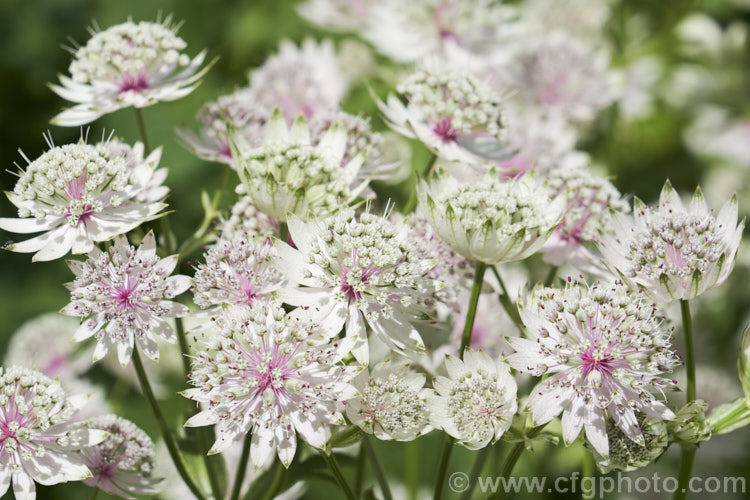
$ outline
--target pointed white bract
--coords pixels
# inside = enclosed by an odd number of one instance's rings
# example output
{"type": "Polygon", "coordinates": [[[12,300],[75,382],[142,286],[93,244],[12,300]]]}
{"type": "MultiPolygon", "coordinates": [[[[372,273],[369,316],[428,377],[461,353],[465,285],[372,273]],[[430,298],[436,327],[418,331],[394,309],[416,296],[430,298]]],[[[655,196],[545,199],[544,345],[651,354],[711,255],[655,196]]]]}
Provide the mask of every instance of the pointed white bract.
{"type": "Polygon", "coordinates": [[[127,107],[143,108],[161,101],[171,101],[184,97],[194,90],[211,65],[204,65],[205,51],[191,59],[184,51],[188,44],[176,35],[177,29],[169,17],[163,22],[127,22],[113,26],[103,31],[92,31],[92,36],[87,43],[73,51],[74,58],[69,67],[70,76],[59,75],[60,85],[50,84],[51,89],[61,97],[77,104],[57,115],[51,122],[60,126],[79,126],[93,121],[106,114],[127,107]]]}
{"type": "Polygon", "coordinates": [[[341,360],[352,350],[353,339],[334,339],[318,325],[295,313],[287,314],[279,304],[256,302],[251,307],[227,309],[212,322],[215,331],[198,347],[190,376],[192,388],[182,393],[187,397],[206,404],[206,409],[189,419],[185,426],[201,426],[217,424],[218,438],[209,453],[221,452],[251,433],[250,459],[256,470],[276,454],[286,468],[290,465],[297,447],[297,433],[314,448],[323,449],[331,435],[330,426],[346,424],[342,414],[345,402],[358,394],[349,382],[360,371],[359,367],[342,365],[341,360]]]}
{"type": "Polygon", "coordinates": [[[676,388],[676,381],[660,377],[680,364],[670,345],[671,332],[665,330],[656,314],[656,306],[641,293],[632,291],[619,281],[610,285],[569,282],[564,289],[538,288],[520,312],[529,338],[506,338],[516,352],[507,358],[511,366],[521,372],[549,376],[532,390],[528,403],[536,424],[545,424],[562,412],[562,435],[566,444],[572,443],[583,428],[590,444],[603,458],[609,456],[606,420],[610,417],[629,439],[642,445],[645,441],[636,415],[643,414],[663,419],[673,419],[674,414],[659,397],[676,388]]]}
{"type": "Polygon", "coordinates": [[[84,447],[94,445],[106,438],[106,432],[87,428],[84,423],[72,421],[88,397],[83,396],[67,397],[57,380],[53,380],[37,371],[15,366],[5,368],[0,368],[0,459],[0,496],[4,496],[12,481],[14,497],[19,500],[34,500],[36,496],[35,482],[47,486],[69,481],[78,481],[91,477],[91,473],[77,452],[84,447]]]}
{"type": "Polygon", "coordinates": [[[177,264],[177,255],[160,259],[156,254],[156,243],[153,233],[149,231],[137,249],[131,246],[123,235],[116,237],[113,245],[106,253],[94,247],[86,261],[67,261],[76,279],[67,285],[71,293],[71,302],[60,311],[64,314],[84,318],[74,337],[74,341],[82,341],[93,336],[98,340],[93,356],[95,362],[104,357],[111,348],[116,347],[119,362],[124,366],[129,364],[133,349],[137,345],[149,359],[159,361],[159,352],[155,335],[173,344],[176,338],[173,327],[165,318],[184,316],[189,312],[187,306],[170,300],[190,288],[191,280],[188,276],[180,275],[170,276],[177,264]]]}
{"type": "Polygon", "coordinates": [[[400,353],[415,356],[424,349],[424,344],[413,323],[427,318],[428,308],[423,305],[424,300],[443,285],[425,275],[436,264],[436,260],[422,258],[409,240],[409,228],[405,221],[395,225],[384,217],[364,213],[357,217],[353,210],[344,210],[333,216],[304,223],[296,216],[289,216],[289,232],[296,249],[278,240],[274,245],[278,256],[271,258],[279,270],[294,284],[303,287],[282,289],[276,295],[286,303],[303,308],[332,335],[338,334],[345,325],[348,337],[357,337],[357,343],[353,353],[357,360],[365,365],[369,362],[367,328],[390,348],[400,353]]]}
{"type": "Polygon", "coordinates": [[[474,163],[486,160],[501,160],[513,155],[507,148],[508,135],[503,115],[503,98],[478,79],[472,76],[466,71],[433,64],[428,65],[414,73],[398,86],[398,91],[408,101],[405,106],[397,96],[390,95],[386,102],[376,101],[387,123],[393,130],[407,137],[419,139],[436,155],[447,160],[474,163]]]}
{"type": "Polygon", "coordinates": [[[604,474],[614,470],[630,472],[640,469],[652,463],[663,454],[669,444],[669,437],[667,429],[667,422],[658,418],[638,415],[637,420],[643,435],[643,443],[634,442],[631,438],[619,428],[613,419],[608,419],[606,427],[609,446],[609,456],[601,456],[594,447],[588,446],[593,454],[598,469],[604,474]]]}
{"type": "Polygon", "coordinates": [[[429,183],[421,181],[418,187],[420,209],[440,237],[458,253],[471,260],[483,262],[490,265],[524,259],[538,251],[555,230],[562,217],[565,201],[561,196],[551,200],[547,186],[536,184],[529,175],[511,182],[501,182],[493,169],[489,174],[479,182],[460,183],[456,179],[440,173],[429,183]]]}
{"type": "Polygon", "coordinates": [[[346,153],[347,135],[345,128],[334,125],[313,145],[306,121],[301,115],[290,128],[277,108],[266,125],[263,143],[257,147],[249,143],[239,131],[233,130],[230,134],[230,148],[242,183],[239,190],[250,198],[258,209],[280,222],[285,222],[288,212],[304,216],[311,212],[318,215],[331,213],[350,203],[367,187],[368,179],[357,181],[364,157],[362,152],[343,165],[346,153]]]}
{"type": "Polygon", "coordinates": [[[353,384],[360,395],[347,402],[346,413],[349,419],[368,434],[374,434],[379,440],[410,441],[430,431],[427,398],[435,393],[432,389],[424,388],[426,376],[410,369],[409,365],[403,357],[390,356],[376,365],[371,371],[365,370],[354,379],[353,384]]]}
{"type": "Polygon", "coordinates": [[[662,190],[658,207],[646,207],[639,199],[635,200],[632,218],[621,215],[616,218],[613,233],[606,236],[600,248],[607,264],[632,286],[642,288],[659,301],[689,300],[724,282],[733,268],[744,227],[744,220],[738,224],[738,206],[736,196],[727,201],[716,216],[711,214],[699,187],[695,192],[689,206],[685,207],[668,180],[662,190]]]}
{"type": "Polygon", "coordinates": [[[433,385],[438,394],[428,400],[431,421],[433,426],[443,430],[468,449],[477,450],[497,441],[510,426],[517,409],[517,385],[508,366],[501,357],[496,361],[483,352],[465,349],[463,360],[452,356],[447,356],[445,361],[448,377],[439,376],[433,381],[433,385]]]}
{"type": "Polygon", "coordinates": [[[130,421],[115,415],[110,414],[93,419],[87,424],[88,428],[101,431],[107,434],[106,438],[97,444],[83,448],[80,453],[84,462],[93,475],[83,481],[89,486],[95,487],[107,493],[129,499],[134,499],[133,495],[156,495],[161,490],[158,486],[162,479],[153,476],[154,468],[154,444],[147,434],[130,421]]]}
{"type": "Polygon", "coordinates": [[[271,263],[269,258],[273,253],[273,247],[269,240],[245,234],[237,234],[230,239],[222,237],[204,254],[205,264],[198,264],[193,281],[193,300],[201,309],[218,310],[224,305],[241,307],[251,305],[257,300],[266,301],[270,299],[272,293],[285,285],[284,277],[271,263]]]}
{"type": "Polygon", "coordinates": [[[44,233],[22,242],[8,244],[4,248],[17,252],[34,252],[33,261],[47,261],[60,258],[69,252],[81,254],[91,251],[95,243],[110,240],[113,236],[126,233],[144,222],[158,218],[166,205],[159,201],[169,190],[161,184],[166,176],[165,169],[156,170],[161,152],[156,150],[144,160],[142,145],[131,147],[118,141],[107,141],[92,145],[82,142],[55,147],[28,164],[25,170],[19,171],[19,178],[12,192],[5,192],[9,199],[18,209],[19,219],[0,218],[0,229],[21,234],[40,232],[44,233]]]}

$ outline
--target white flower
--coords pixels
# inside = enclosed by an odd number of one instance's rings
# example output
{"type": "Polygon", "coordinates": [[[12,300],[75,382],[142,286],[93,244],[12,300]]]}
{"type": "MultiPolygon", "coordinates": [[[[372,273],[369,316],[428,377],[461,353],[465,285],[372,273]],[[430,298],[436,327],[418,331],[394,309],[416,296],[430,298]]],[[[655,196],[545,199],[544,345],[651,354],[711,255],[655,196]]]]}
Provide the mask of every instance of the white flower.
{"type": "Polygon", "coordinates": [[[173,344],[176,340],[174,329],[163,317],[180,317],[188,313],[187,306],[169,300],[189,289],[191,283],[190,278],[182,275],[169,276],[177,265],[177,255],[161,259],[156,256],[156,245],[153,233],[148,232],[138,249],[132,248],[124,236],[117,237],[112,247],[106,253],[94,247],[86,261],[67,261],[76,279],[67,285],[71,292],[71,302],[62,309],[60,313],[85,318],[72,340],[82,341],[92,336],[96,337],[97,343],[93,356],[95,362],[104,357],[111,348],[116,346],[119,361],[124,367],[129,363],[134,345],[138,345],[149,358],[156,361],[160,357],[154,334],[173,344]]]}
{"type": "Polygon", "coordinates": [[[107,433],[107,438],[95,445],[86,447],[81,450],[81,456],[93,475],[83,481],[89,486],[96,487],[109,494],[131,499],[136,495],[154,495],[160,492],[157,486],[163,479],[153,477],[154,461],[154,445],[149,436],[129,420],[110,414],[93,419],[87,426],[91,429],[96,429],[107,433]]]}
{"type": "Polygon", "coordinates": [[[338,64],[333,44],[329,39],[319,43],[311,39],[305,39],[300,47],[287,40],[281,42],[278,54],[270,58],[261,66],[250,72],[250,89],[253,104],[259,108],[267,110],[279,109],[284,117],[290,122],[302,114],[309,119],[321,112],[339,108],[348,88],[348,83],[338,64]]]}
{"type": "Polygon", "coordinates": [[[744,227],[744,220],[737,225],[738,209],[736,195],[725,203],[716,218],[707,207],[701,189],[697,188],[689,205],[685,207],[668,180],[662,189],[658,207],[647,207],[639,199],[635,199],[632,219],[621,215],[615,219],[614,232],[605,237],[600,249],[608,264],[626,280],[644,289],[658,299],[667,302],[678,299],[689,300],[722,283],[732,271],[744,227]]]}
{"type": "Polygon", "coordinates": [[[680,363],[670,346],[670,331],[665,331],[656,315],[656,306],[642,294],[630,290],[620,282],[610,285],[589,285],[570,281],[564,289],[542,288],[535,291],[529,303],[521,309],[520,313],[530,339],[506,338],[516,352],[507,358],[510,365],[518,371],[535,375],[550,374],[547,379],[537,384],[531,393],[528,402],[535,424],[545,424],[562,412],[562,434],[566,445],[572,443],[584,427],[587,439],[601,457],[609,457],[606,418],[612,418],[620,429],[634,442],[644,445],[644,437],[636,417],[640,413],[664,419],[674,418],[674,412],[654,396],[676,388],[676,381],[660,377],[662,373],[670,371],[680,363]]]}
{"type": "Polygon", "coordinates": [[[478,163],[482,158],[494,160],[505,159],[510,155],[506,148],[508,139],[503,114],[503,98],[482,82],[465,71],[431,64],[414,73],[398,86],[398,91],[407,101],[406,106],[395,95],[390,95],[386,103],[376,101],[388,124],[393,130],[407,137],[420,139],[435,155],[448,160],[478,163]]]}
{"type": "Polygon", "coordinates": [[[310,22],[328,30],[337,31],[356,31],[364,27],[371,5],[366,1],[336,0],[307,0],[298,6],[297,10],[300,15],[310,22]]]}
{"type": "Polygon", "coordinates": [[[56,147],[48,140],[51,149],[29,164],[25,170],[19,172],[19,178],[13,191],[5,193],[18,210],[19,219],[0,218],[0,229],[16,233],[45,232],[40,235],[22,242],[6,245],[6,249],[17,252],[36,252],[32,261],[46,261],[60,258],[70,251],[75,254],[88,253],[96,243],[110,240],[113,236],[126,233],[144,222],[160,217],[159,213],[166,205],[155,200],[153,196],[167,193],[160,184],[166,172],[155,170],[161,153],[159,149],[143,161],[138,155],[139,145],[132,149],[117,142],[102,142],[92,146],[83,142],[56,147]]]}
{"type": "Polygon", "coordinates": [[[106,437],[106,432],[88,429],[81,423],[71,421],[87,400],[86,396],[67,397],[58,382],[34,370],[12,366],[7,368],[0,368],[0,454],[0,496],[5,495],[12,480],[14,497],[18,500],[34,500],[36,496],[35,482],[48,486],[69,481],[78,481],[91,477],[91,473],[76,452],[83,447],[96,444],[106,437]]]}
{"type": "Polygon", "coordinates": [[[410,369],[405,359],[392,356],[377,364],[371,372],[363,371],[354,379],[353,384],[360,395],[347,401],[346,414],[353,423],[369,434],[374,434],[378,439],[385,440],[410,441],[432,430],[429,424],[429,415],[426,401],[433,391],[424,387],[426,376],[410,369]]]}
{"type": "Polygon", "coordinates": [[[184,51],[187,43],[176,35],[177,29],[169,17],[163,22],[127,22],[113,26],[103,31],[91,31],[92,36],[86,44],[72,51],[74,57],[69,69],[71,77],[60,75],[60,85],[50,85],[53,91],[62,97],[77,104],[57,115],[51,122],[60,126],[79,126],[95,120],[101,116],[126,107],[144,108],[162,101],[171,101],[184,97],[194,90],[210,65],[200,68],[205,58],[205,50],[192,59],[184,51]]]}
{"type": "Polygon", "coordinates": [[[487,176],[479,182],[463,184],[441,173],[429,185],[424,181],[419,182],[418,191],[420,208],[439,236],[458,253],[469,259],[492,265],[499,263],[525,259],[539,249],[554,231],[560,220],[565,202],[560,196],[551,201],[546,185],[536,185],[529,175],[511,182],[500,182],[492,169],[487,176]]]}
{"type": "Polygon", "coordinates": [[[298,433],[313,447],[323,449],[331,435],[330,426],[345,424],[342,412],[346,401],[357,394],[350,382],[360,369],[338,363],[349,353],[353,343],[352,339],[332,340],[314,324],[292,313],[287,315],[278,304],[259,302],[250,307],[229,309],[213,321],[217,331],[206,338],[204,345],[198,348],[189,380],[195,388],[182,392],[186,397],[207,404],[208,408],[189,419],[185,426],[200,426],[217,424],[218,438],[209,453],[214,454],[223,451],[248,433],[252,434],[250,457],[255,469],[266,463],[275,451],[284,466],[288,467],[295,455],[298,433]]]}
{"type": "Polygon", "coordinates": [[[270,262],[269,257],[273,252],[273,247],[267,239],[253,237],[248,234],[237,234],[231,238],[220,238],[205,254],[205,264],[199,264],[196,269],[193,284],[193,301],[202,309],[218,310],[224,305],[241,306],[251,305],[257,300],[269,300],[272,293],[285,285],[283,276],[270,262]]]}
{"type": "Polygon", "coordinates": [[[145,203],[153,203],[165,199],[169,192],[169,187],[164,184],[169,171],[165,168],[157,168],[161,159],[162,147],[158,147],[144,158],[145,148],[143,142],[137,142],[132,146],[117,138],[112,138],[104,143],[110,153],[114,157],[120,156],[124,158],[133,183],[140,187],[133,197],[134,201],[145,203]]]}
{"type": "Polygon", "coordinates": [[[256,146],[260,144],[263,134],[263,128],[268,120],[270,111],[263,108],[259,108],[249,88],[242,88],[231,94],[219,97],[218,101],[205,104],[199,111],[196,118],[200,125],[199,135],[185,126],[176,131],[188,149],[201,159],[227,164],[234,168],[234,163],[229,145],[228,127],[238,130],[250,145],[256,146]]]}
{"type": "MultiPolygon", "coordinates": [[[[698,112],[692,124],[686,129],[684,136],[687,146],[695,153],[710,160],[717,160],[722,163],[735,168],[750,169],[750,120],[746,118],[735,118],[731,116],[728,110],[714,107],[706,107],[698,112]]],[[[740,171],[741,176],[746,173],[740,171]]]]}
{"type": "Polygon", "coordinates": [[[433,383],[438,395],[432,396],[428,402],[433,427],[443,430],[468,449],[477,450],[497,441],[510,426],[517,409],[516,395],[517,386],[508,366],[501,358],[494,362],[485,352],[466,349],[463,360],[448,355],[445,360],[448,377],[438,376],[433,383]]]}
{"type": "Polygon", "coordinates": [[[236,130],[230,133],[230,145],[242,184],[239,190],[251,198],[258,209],[280,222],[285,222],[288,212],[304,216],[311,212],[317,215],[334,212],[352,201],[367,187],[368,181],[364,180],[355,185],[363,160],[363,153],[357,155],[342,166],[346,151],[347,134],[345,129],[335,125],[322,136],[317,144],[313,146],[306,120],[301,116],[289,129],[283,116],[276,109],[265,129],[265,137],[261,146],[254,147],[236,130]]]}
{"type": "Polygon", "coordinates": [[[259,211],[248,196],[240,196],[236,203],[232,206],[228,220],[222,217],[216,231],[224,238],[229,239],[246,234],[262,237],[269,238],[278,232],[278,224],[270,217],[264,213],[259,211]]]}
{"type": "Polygon", "coordinates": [[[278,269],[294,284],[304,285],[304,288],[285,288],[276,293],[286,303],[303,307],[334,336],[346,325],[346,335],[359,338],[353,354],[360,363],[367,364],[369,360],[367,327],[388,346],[397,352],[414,356],[425,347],[412,322],[425,319],[427,310],[419,302],[442,286],[425,275],[437,261],[422,258],[408,239],[408,225],[404,222],[395,225],[385,218],[366,213],[356,217],[353,210],[344,210],[333,216],[304,223],[298,217],[290,216],[288,220],[290,235],[297,249],[277,240],[274,246],[278,255],[270,257],[278,269]]]}

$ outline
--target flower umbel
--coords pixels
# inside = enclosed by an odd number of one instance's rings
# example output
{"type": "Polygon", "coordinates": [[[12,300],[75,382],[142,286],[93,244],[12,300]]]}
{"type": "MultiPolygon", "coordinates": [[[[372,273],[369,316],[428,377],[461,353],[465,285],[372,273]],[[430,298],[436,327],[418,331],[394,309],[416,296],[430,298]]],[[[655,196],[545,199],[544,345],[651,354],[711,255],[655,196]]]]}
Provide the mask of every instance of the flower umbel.
{"type": "Polygon", "coordinates": [[[294,457],[297,445],[296,431],[312,446],[322,449],[330,437],[330,425],[344,425],[342,412],[346,401],[357,394],[349,382],[360,369],[339,364],[352,347],[352,339],[330,340],[315,324],[295,314],[286,314],[278,304],[257,302],[250,307],[228,309],[214,321],[215,330],[198,349],[190,376],[190,383],[196,387],[183,392],[186,397],[207,404],[208,408],[189,419],[185,426],[200,426],[217,424],[218,438],[209,453],[220,453],[247,434],[252,433],[250,456],[256,469],[266,463],[275,452],[286,468],[294,457]]]}
{"type": "Polygon", "coordinates": [[[74,341],[82,341],[92,336],[96,337],[97,343],[93,356],[95,362],[103,358],[112,347],[116,346],[119,362],[125,367],[130,361],[133,348],[137,344],[149,358],[156,361],[160,356],[154,335],[172,343],[176,341],[173,327],[163,318],[184,316],[189,311],[186,306],[170,300],[188,289],[191,283],[189,276],[178,275],[170,276],[177,264],[177,255],[160,259],[156,254],[156,244],[153,232],[148,232],[138,249],[131,247],[124,236],[117,237],[112,247],[106,253],[94,247],[86,261],[67,261],[68,265],[76,276],[74,281],[66,285],[71,292],[71,302],[60,311],[64,314],[85,318],[74,337],[74,341]]]}

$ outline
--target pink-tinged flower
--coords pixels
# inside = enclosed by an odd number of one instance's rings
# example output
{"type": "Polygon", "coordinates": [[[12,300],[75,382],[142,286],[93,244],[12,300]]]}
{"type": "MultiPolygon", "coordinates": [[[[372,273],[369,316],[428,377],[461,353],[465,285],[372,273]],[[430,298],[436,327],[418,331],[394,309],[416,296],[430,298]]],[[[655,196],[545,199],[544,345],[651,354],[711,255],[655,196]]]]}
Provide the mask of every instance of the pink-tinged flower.
{"type": "Polygon", "coordinates": [[[477,450],[497,441],[510,426],[517,409],[517,386],[508,366],[502,358],[495,361],[483,352],[466,349],[463,360],[448,355],[445,360],[448,377],[441,376],[434,379],[433,385],[438,394],[429,398],[428,403],[432,425],[457,439],[459,444],[473,450],[477,450]]]}
{"type": "Polygon", "coordinates": [[[169,300],[186,291],[192,285],[189,276],[178,275],[170,276],[177,264],[177,255],[160,259],[156,254],[156,245],[153,233],[149,231],[138,248],[131,247],[124,236],[117,236],[113,245],[106,253],[94,247],[86,261],[66,261],[75,275],[75,280],[66,285],[71,292],[71,302],[61,310],[63,314],[85,318],[72,339],[79,342],[92,336],[96,336],[97,344],[92,357],[95,362],[103,358],[112,347],[117,346],[118,361],[125,367],[130,361],[133,349],[136,343],[150,359],[157,361],[160,356],[154,334],[173,344],[176,340],[174,329],[164,317],[181,317],[189,312],[185,305],[169,300]]]}
{"type": "Polygon", "coordinates": [[[296,249],[280,241],[273,243],[278,256],[270,257],[278,269],[295,285],[304,285],[298,288],[283,288],[276,295],[286,303],[302,307],[333,336],[346,326],[346,336],[358,338],[353,354],[360,363],[367,364],[369,360],[367,326],[382,341],[393,350],[400,353],[415,356],[425,348],[423,342],[413,323],[428,318],[429,309],[423,305],[424,299],[443,285],[425,275],[436,264],[436,260],[422,258],[409,240],[409,229],[406,223],[395,224],[384,218],[366,212],[357,217],[353,210],[343,210],[337,214],[323,219],[313,219],[305,223],[295,216],[288,217],[289,232],[296,249]]]}
{"type": "Polygon", "coordinates": [[[689,206],[685,207],[668,180],[661,192],[658,207],[648,207],[636,198],[632,218],[621,215],[614,219],[614,231],[605,237],[600,248],[606,262],[628,282],[644,289],[660,301],[689,300],[722,283],[729,275],[733,267],[744,227],[744,220],[738,224],[738,207],[736,195],[725,203],[717,216],[713,216],[707,206],[700,188],[696,189],[689,206]]]}
{"type": "Polygon", "coordinates": [[[355,377],[353,384],[360,395],[347,401],[346,412],[350,420],[368,434],[374,434],[378,439],[385,440],[410,441],[432,430],[429,424],[429,415],[427,401],[434,391],[424,387],[426,376],[411,370],[406,360],[402,357],[390,356],[376,365],[371,372],[365,370],[355,377]]]}
{"type": "Polygon", "coordinates": [[[562,164],[558,168],[551,171],[547,177],[548,185],[554,196],[561,196],[566,202],[562,221],[550,238],[540,250],[545,261],[557,266],[567,263],[586,271],[595,268],[601,267],[600,258],[590,251],[587,245],[598,245],[604,235],[614,234],[613,219],[615,213],[628,213],[629,207],[616,188],[605,178],[597,175],[582,163],[562,164]]]}
{"type": "Polygon", "coordinates": [[[119,142],[105,141],[92,146],[83,142],[56,147],[49,141],[50,149],[19,172],[19,178],[12,192],[5,192],[9,199],[18,209],[18,219],[0,218],[0,229],[21,234],[43,232],[43,234],[21,242],[8,244],[4,248],[17,252],[36,252],[32,261],[45,261],[57,259],[68,253],[81,254],[91,251],[95,243],[110,240],[113,236],[126,233],[144,222],[160,217],[165,205],[154,198],[167,192],[161,185],[165,172],[156,169],[160,154],[159,149],[144,160],[138,155],[139,145],[131,149],[119,142]]]}
{"type": "Polygon", "coordinates": [[[295,313],[286,314],[283,308],[274,303],[256,302],[252,307],[227,309],[213,321],[216,330],[197,349],[190,377],[193,388],[183,392],[186,397],[207,405],[207,409],[187,420],[186,426],[217,425],[218,438],[208,454],[220,453],[248,434],[252,434],[250,457],[255,468],[261,467],[276,453],[284,466],[288,467],[295,455],[297,444],[296,432],[313,447],[323,449],[331,435],[330,425],[345,425],[342,413],[346,401],[358,394],[350,382],[360,368],[341,364],[341,359],[350,352],[354,339],[332,339],[315,324],[295,313]]]}
{"type": "Polygon", "coordinates": [[[388,124],[393,130],[406,137],[419,139],[436,155],[446,160],[476,163],[485,160],[506,160],[510,154],[507,148],[508,135],[503,115],[503,98],[480,80],[463,71],[434,64],[417,71],[400,84],[396,90],[406,98],[406,105],[394,95],[390,95],[385,104],[378,99],[377,103],[388,124]]]}
{"type": "Polygon", "coordinates": [[[61,126],[79,126],[95,120],[103,115],[127,107],[143,108],[161,101],[172,101],[186,96],[198,86],[199,80],[209,68],[211,64],[201,67],[205,59],[205,50],[192,59],[183,52],[188,44],[176,35],[177,27],[171,23],[171,18],[167,17],[163,22],[127,22],[113,26],[103,31],[91,30],[92,36],[86,44],[71,51],[74,57],[69,67],[70,77],[59,75],[60,85],[50,84],[51,89],[61,97],[78,104],[65,110],[52,119],[51,123],[61,126]]]}
{"type": "Polygon", "coordinates": [[[189,150],[198,157],[202,159],[234,166],[229,145],[228,128],[233,128],[239,131],[251,145],[259,145],[263,136],[263,128],[269,119],[270,111],[258,106],[252,92],[247,88],[241,88],[231,94],[219,97],[218,101],[205,104],[199,111],[196,118],[200,126],[198,135],[187,127],[178,128],[177,132],[182,141],[189,150]]]}
{"type": "Polygon", "coordinates": [[[91,472],[92,476],[83,481],[89,486],[95,487],[107,493],[133,500],[133,495],[154,495],[159,493],[158,485],[163,479],[153,477],[154,461],[154,444],[147,434],[130,421],[111,414],[95,418],[88,423],[88,428],[107,432],[107,436],[101,443],[81,449],[83,461],[91,472]]]}
{"type": "Polygon", "coordinates": [[[193,282],[193,300],[202,309],[218,310],[224,305],[237,306],[250,306],[256,301],[268,301],[272,293],[285,285],[284,276],[270,263],[269,256],[273,254],[273,247],[268,239],[247,234],[237,234],[231,238],[220,238],[205,254],[205,263],[197,266],[193,282]]]}
{"type": "Polygon", "coordinates": [[[217,227],[217,231],[220,236],[224,238],[229,239],[247,234],[259,237],[270,238],[278,232],[278,224],[271,217],[260,211],[253,203],[251,198],[247,196],[240,196],[236,203],[231,207],[229,219],[221,219],[220,223],[217,227]]]}
{"type": "Polygon", "coordinates": [[[643,414],[663,419],[674,419],[674,413],[657,397],[676,387],[676,381],[660,377],[680,363],[670,346],[671,332],[665,329],[656,315],[656,306],[640,292],[631,291],[621,281],[610,285],[569,282],[564,289],[542,288],[535,290],[529,302],[520,311],[529,339],[506,338],[516,352],[507,358],[510,365],[518,371],[538,376],[548,373],[548,378],[535,386],[528,401],[535,423],[543,425],[562,412],[562,434],[566,445],[572,443],[584,427],[587,439],[601,457],[609,457],[606,418],[611,418],[630,439],[643,446],[645,441],[636,415],[643,414]]]}
{"type": "Polygon", "coordinates": [[[348,82],[337,61],[334,45],[329,39],[319,43],[311,39],[305,39],[299,47],[287,40],[281,42],[278,54],[271,57],[261,66],[251,71],[249,91],[251,92],[254,106],[269,111],[277,107],[290,124],[302,113],[308,120],[322,112],[338,109],[348,89],[348,82]]]}
{"type": "Polygon", "coordinates": [[[12,482],[14,497],[19,500],[34,500],[36,496],[35,482],[48,486],[69,481],[78,481],[91,477],[91,473],[76,452],[83,447],[94,445],[106,438],[106,432],[87,428],[84,423],[71,421],[84,404],[87,396],[67,397],[59,382],[51,379],[37,371],[13,366],[7,368],[0,368],[0,451],[0,496],[4,495],[12,482]]]}

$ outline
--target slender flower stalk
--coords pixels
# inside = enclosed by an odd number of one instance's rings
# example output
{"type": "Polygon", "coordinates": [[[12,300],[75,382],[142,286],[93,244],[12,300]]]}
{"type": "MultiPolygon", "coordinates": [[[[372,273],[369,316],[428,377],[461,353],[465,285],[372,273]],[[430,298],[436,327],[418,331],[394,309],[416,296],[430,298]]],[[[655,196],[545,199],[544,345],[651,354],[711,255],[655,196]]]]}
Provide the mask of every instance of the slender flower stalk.
{"type": "Polygon", "coordinates": [[[323,451],[320,451],[321,455],[328,465],[336,481],[339,485],[343,492],[349,500],[356,500],[356,497],[351,489],[342,473],[333,453],[329,455],[323,451]]]}
{"type": "MultiPolygon", "coordinates": [[[[695,370],[695,362],[692,332],[692,319],[688,300],[681,299],[680,302],[686,353],[687,387],[686,398],[688,404],[696,399],[695,370]]],[[[697,449],[697,445],[690,443],[682,443],[681,463],[678,480],[678,487],[674,496],[675,500],[682,500],[687,497],[688,484],[690,480],[692,467],[697,449]]]]}
{"type": "Polygon", "coordinates": [[[471,345],[471,339],[477,307],[477,305],[482,288],[484,275],[488,265],[481,262],[476,262],[475,277],[468,306],[468,312],[462,335],[459,351],[460,358],[463,359],[465,349],[471,345]]]}
{"type": "Polygon", "coordinates": [[[242,451],[234,479],[234,484],[230,499],[235,500],[239,499],[248,463],[252,439],[251,435],[247,435],[244,440],[242,451]]]}
{"type": "Polygon", "coordinates": [[[379,460],[374,447],[371,442],[371,438],[364,437],[362,441],[362,446],[363,446],[374,471],[383,496],[384,500],[394,500],[390,490],[387,477],[379,460]]]}

